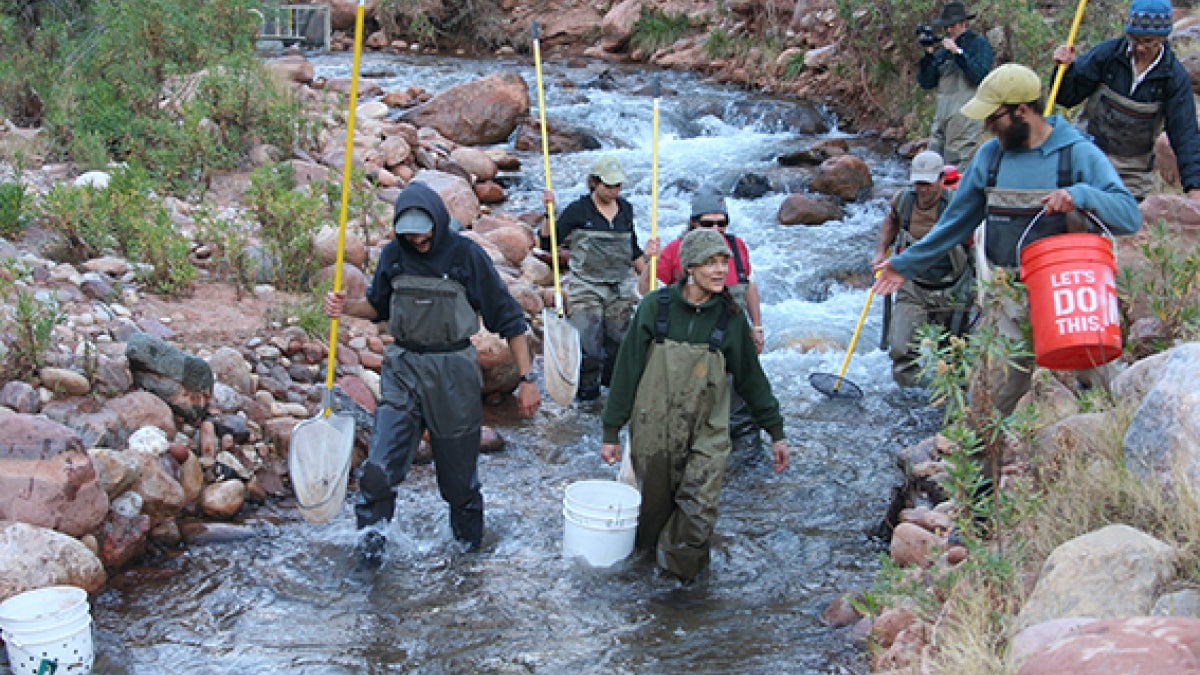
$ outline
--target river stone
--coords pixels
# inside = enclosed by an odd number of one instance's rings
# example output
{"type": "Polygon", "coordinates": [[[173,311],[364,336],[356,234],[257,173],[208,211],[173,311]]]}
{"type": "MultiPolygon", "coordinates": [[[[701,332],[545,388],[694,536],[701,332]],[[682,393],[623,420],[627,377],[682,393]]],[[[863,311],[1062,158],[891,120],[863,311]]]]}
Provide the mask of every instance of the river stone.
{"type": "Polygon", "coordinates": [[[150,453],[160,455],[168,451],[170,443],[166,435],[161,429],[151,426],[145,426],[134,432],[129,438],[128,445],[130,450],[150,453]]]}
{"type": "Polygon", "coordinates": [[[105,584],[106,576],[100,559],[79,540],[52,530],[21,522],[0,521],[0,602],[22,592],[53,585],[74,585],[95,593],[105,584]]]}
{"type": "Polygon", "coordinates": [[[88,453],[97,472],[100,482],[106,493],[111,499],[123,493],[138,479],[140,464],[135,457],[128,453],[107,448],[89,448],[88,453]]]}
{"type": "Polygon", "coordinates": [[[237,479],[222,481],[208,485],[203,491],[200,504],[203,512],[210,517],[221,518],[231,518],[237,513],[245,501],[246,491],[244,483],[237,479]]]}

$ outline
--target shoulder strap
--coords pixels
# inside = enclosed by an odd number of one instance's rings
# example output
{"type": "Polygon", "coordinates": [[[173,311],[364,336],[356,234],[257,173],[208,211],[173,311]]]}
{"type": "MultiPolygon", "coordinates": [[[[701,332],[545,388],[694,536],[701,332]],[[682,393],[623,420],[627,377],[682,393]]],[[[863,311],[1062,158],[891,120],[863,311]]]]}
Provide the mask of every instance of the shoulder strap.
{"type": "Polygon", "coordinates": [[[1004,153],[998,146],[997,151],[989,165],[985,188],[991,188],[995,187],[1000,166],[1001,161],[1004,153]]]}
{"type": "Polygon", "coordinates": [[[900,218],[900,229],[904,231],[908,231],[910,227],[911,217],[915,202],[915,192],[911,187],[904,190],[900,195],[897,205],[897,214],[900,218]]]}
{"type": "Polygon", "coordinates": [[[1074,184],[1072,177],[1072,153],[1073,145],[1069,145],[1059,151],[1059,158],[1057,176],[1057,186],[1060,188],[1065,188],[1074,184]]]}
{"type": "Polygon", "coordinates": [[[727,305],[723,309],[710,335],[708,346],[710,352],[714,353],[719,351],[723,345],[728,323],[733,314],[733,309],[727,305]]]}
{"type": "Polygon", "coordinates": [[[724,234],[727,244],[731,250],[737,276],[738,283],[746,283],[748,280],[748,275],[745,268],[745,262],[742,257],[740,248],[737,244],[736,237],[730,234],[724,234]]]}
{"type": "Polygon", "coordinates": [[[654,326],[654,338],[656,343],[662,344],[665,340],[667,335],[669,324],[669,312],[671,299],[670,287],[663,287],[658,292],[658,296],[659,304],[654,326]]]}

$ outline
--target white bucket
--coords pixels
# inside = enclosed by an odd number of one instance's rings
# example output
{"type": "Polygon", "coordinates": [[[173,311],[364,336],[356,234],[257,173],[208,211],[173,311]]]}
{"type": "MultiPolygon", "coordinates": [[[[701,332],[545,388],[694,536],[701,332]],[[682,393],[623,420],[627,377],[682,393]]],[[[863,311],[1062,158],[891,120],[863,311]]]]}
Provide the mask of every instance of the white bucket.
{"type": "Polygon", "coordinates": [[[14,675],[33,675],[53,673],[57,675],[83,675],[91,672],[94,657],[90,610],[86,591],[74,586],[51,586],[21,593],[0,603],[0,630],[6,646],[9,663],[14,675]]]}
{"type": "Polygon", "coordinates": [[[582,556],[592,567],[607,567],[626,558],[633,551],[641,499],[640,493],[631,486],[613,480],[586,480],[571,484],[566,488],[563,507],[564,521],[563,556],[568,557],[582,556]]]}

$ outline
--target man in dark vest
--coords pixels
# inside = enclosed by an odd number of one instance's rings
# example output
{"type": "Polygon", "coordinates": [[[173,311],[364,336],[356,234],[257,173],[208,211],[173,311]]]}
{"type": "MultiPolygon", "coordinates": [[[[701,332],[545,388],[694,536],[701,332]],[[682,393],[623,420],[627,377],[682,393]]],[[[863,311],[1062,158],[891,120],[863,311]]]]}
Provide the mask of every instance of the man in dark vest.
{"type": "MultiPolygon", "coordinates": [[[[911,387],[920,385],[919,351],[912,343],[918,326],[937,323],[952,334],[959,335],[965,332],[973,294],[973,274],[966,245],[958,244],[920,275],[906,281],[896,293],[895,307],[890,320],[888,342],[894,380],[901,386],[911,387]]],[[[896,252],[901,252],[927,235],[953,197],[955,191],[944,188],[944,164],[940,155],[932,151],[923,151],[912,159],[910,179],[913,186],[899,192],[893,197],[890,208],[881,225],[872,265],[878,265],[886,259],[889,247],[896,252]]]]}
{"type": "Polygon", "coordinates": [[[1153,188],[1154,144],[1164,127],[1176,157],[1183,189],[1194,199],[1200,199],[1200,141],[1191,81],[1187,71],[1174,54],[1167,40],[1173,26],[1172,7],[1169,0],[1133,0],[1125,24],[1125,36],[1100,43],[1076,59],[1074,46],[1062,45],[1054,51],[1056,63],[1068,64],[1056,102],[1069,108],[1087,100],[1081,126],[1105,153],[1118,171],[1126,186],[1140,201],[1153,188]]]}
{"type": "Polygon", "coordinates": [[[483,500],[477,467],[482,419],[482,380],[476,349],[469,338],[479,331],[481,315],[484,326],[507,340],[521,374],[517,404],[521,415],[532,415],[541,401],[533,372],[524,312],[502,282],[489,257],[478,244],[458,234],[443,200],[433,189],[414,181],[396,198],[393,226],[397,236],[382,249],[379,264],[365,298],[347,299],[345,291],[327,293],[323,307],[329,316],[349,315],[387,323],[394,342],[387,346],[381,374],[381,399],[377,407],[375,429],[368,455],[358,471],[359,494],[355,508],[359,530],[359,567],[376,568],[382,563],[386,542],[386,526],[395,513],[395,486],[405,479],[425,430],[429,431],[439,491],[448,505],[453,536],[472,550],[481,546],[484,525],[483,500]]]}

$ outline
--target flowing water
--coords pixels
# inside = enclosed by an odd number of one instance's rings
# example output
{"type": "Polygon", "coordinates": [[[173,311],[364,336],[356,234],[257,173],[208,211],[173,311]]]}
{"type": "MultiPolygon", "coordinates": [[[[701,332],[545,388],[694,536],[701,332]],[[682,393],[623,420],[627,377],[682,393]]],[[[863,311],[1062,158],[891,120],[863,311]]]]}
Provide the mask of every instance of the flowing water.
{"type": "MultiPolygon", "coordinates": [[[[597,416],[547,402],[533,419],[519,421],[511,404],[486,413],[508,442],[505,451],[480,458],[488,531],[482,553],[464,553],[453,543],[430,465],[416,466],[401,489],[385,566],[373,579],[352,576],[355,531],[349,506],[327,526],[309,526],[284,504],[264,508],[234,537],[193,542],[184,552],[123,575],[94,601],[98,673],[668,673],[866,673],[865,658],[847,640],[847,630],[822,625],[822,609],[842,593],[871,585],[883,543],[871,536],[887,510],[891,489],[900,479],[893,452],[933,430],[939,417],[916,392],[900,390],[891,382],[888,357],[877,348],[882,313],[874,307],[846,376],[866,392],[861,401],[828,400],[807,383],[810,372],[838,372],[844,351],[800,351],[799,340],[820,337],[847,344],[868,294],[838,282],[848,271],[867,275],[875,232],[887,204],[882,196],[847,206],[844,220],[818,227],[780,226],[774,218],[784,195],[775,191],[759,199],[729,199],[733,232],[746,239],[762,295],[768,349],[761,359],[782,405],[793,454],[792,468],[777,476],[770,471],[767,443],[735,448],[721,505],[711,571],[701,583],[686,587],[656,572],[653,562],[637,556],[608,570],[561,557],[563,488],[575,480],[615,476],[598,457],[600,428],[597,416]]],[[[711,182],[727,189],[745,172],[759,173],[792,190],[803,184],[803,173],[777,166],[775,155],[814,143],[771,119],[782,102],[746,101],[746,92],[704,82],[689,74],[662,73],[658,222],[663,242],[682,233],[692,186],[711,182]]],[[[653,108],[647,71],[546,62],[548,115],[588,129],[621,159],[629,176],[622,193],[635,207],[641,241],[650,231],[653,108]]],[[[531,64],[367,55],[363,69],[389,89],[418,85],[434,92],[503,67],[520,69],[536,101],[531,64]]],[[[886,148],[846,135],[854,151],[870,163],[880,196],[905,182],[905,166],[886,148]]],[[[538,209],[543,182],[540,155],[521,152],[524,169],[509,182],[509,210],[538,209]]],[[[560,204],[584,192],[586,170],[599,151],[554,156],[551,167],[560,204]]],[[[315,56],[319,76],[346,76],[349,55],[315,56]]]]}

